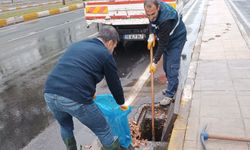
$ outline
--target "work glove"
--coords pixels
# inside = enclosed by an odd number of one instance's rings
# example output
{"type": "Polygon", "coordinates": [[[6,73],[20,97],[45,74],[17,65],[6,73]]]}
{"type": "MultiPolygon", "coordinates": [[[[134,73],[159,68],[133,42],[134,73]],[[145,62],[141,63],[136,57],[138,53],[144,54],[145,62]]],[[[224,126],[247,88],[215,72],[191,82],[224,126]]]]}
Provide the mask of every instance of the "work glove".
{"type": "Polygon", "coordinates": [[[157,64],[153,63],[150,65],[149,72],[151,73],[155,73],[156,71],[156,65],[157,64]]]}
{"type": "Polygon", "coordinates": [[[120,105],[120,109],[124,111],[128,110],[129,107],[126,105],[120,105]]]}
{"type": "Polygon", "coordinates": [[[147,47],[150,51],[155,45],[155,35],[151,33],[149,36],[147,43],[148,41],[147,46],[147,47]]]}

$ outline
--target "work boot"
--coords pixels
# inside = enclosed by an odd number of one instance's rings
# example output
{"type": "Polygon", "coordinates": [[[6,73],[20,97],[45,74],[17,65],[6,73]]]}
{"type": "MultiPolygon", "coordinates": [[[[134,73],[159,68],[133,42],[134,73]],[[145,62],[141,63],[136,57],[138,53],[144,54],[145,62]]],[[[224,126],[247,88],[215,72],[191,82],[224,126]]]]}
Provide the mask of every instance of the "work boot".
{"type": "Polygon", "coordinates": [[[160,105],[162,106],[166,106],[170,104],[173,100],[173,98],[167,97],[164,98],[164,99],[160,101],[160,105]]]}
{"type": "Polygon", "coordinates": [[[121,150],[120,144],[118,139],[116,139],[112,144],[110,147],[107,147],[103,146],[102,150],[121,150]]]}
{"type": "Polygon", "coordinates": [[[77,150],[76,142],[74,137],[67,139],[65,139],[63,140],[66,146],[67,150],[77,150]]]}

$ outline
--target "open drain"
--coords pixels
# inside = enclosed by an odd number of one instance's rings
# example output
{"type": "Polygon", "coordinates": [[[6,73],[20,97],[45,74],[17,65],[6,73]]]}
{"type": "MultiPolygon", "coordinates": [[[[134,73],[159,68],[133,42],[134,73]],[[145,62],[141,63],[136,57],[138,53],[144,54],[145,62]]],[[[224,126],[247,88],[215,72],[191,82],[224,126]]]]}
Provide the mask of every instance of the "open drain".
{"type": "Polygon", "coordinates": [[[139,108],[134,118],[134,119],[133,123],[130,123],[133,141],[133,146],[139,149],[143,147],[148,149],[159,150],[163,149],[165,150],[167,146],[167,142],[166,141],[162,141],[161,142],[164,125],[165,121],[166,123],[167,117],[168,107],[163,107],[158,104],[155,105],[155,118],[154,116],[155,122],[155,141],[152,141],[152,118],[151,105],[149,104],[145,104],[139,108]]]}
{"type": "MultiPolygon", "coordinates": [[[[150,106],[149,108],[147,108],[143,111],[146,111],[144,118],[142,118],[142,121],[140,125],[141,131],[141,139],[145,139],[149,141],[152,141],[152,114],[150,106]]],[[[163,126],[166,120],[167,115],[166,114],[167,110],[164,110],[164,109],[160,107],[156,107],[155,110],[155,141],[161,141],[162,132],[163,130],[163,126]]]]}

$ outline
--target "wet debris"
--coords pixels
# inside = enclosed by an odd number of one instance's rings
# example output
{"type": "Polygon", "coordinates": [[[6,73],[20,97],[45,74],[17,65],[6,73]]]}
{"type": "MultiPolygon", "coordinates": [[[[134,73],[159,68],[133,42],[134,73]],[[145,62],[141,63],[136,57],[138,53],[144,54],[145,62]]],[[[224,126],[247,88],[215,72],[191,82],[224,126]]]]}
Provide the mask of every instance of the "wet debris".
{"type": "Polygon", "coordinates": [[[146,146],[147,140],[141,139],[141,130],[139,126],[136,122],[131,120],[130,122],[129,120],[129,123],[131,131],[132,141],[132,146],[135,148],[139,148],[137,147],[144,146],[142,147],[146,146]]]}
{"type": "MultiPolygon", "coordinates": [[[[152,118],[151,113],[151,109],[150,105],[147,105],[143,106],[137,119],[136,120],[136,121],[132,119],[129,122],[131,132],[132,140],[132,145],[135,149],[136,148],[148,147],[148,145],[151,141],[149,140],[151,139],[146,136],[145,136],[145,132],[149,132],[146,135],[151,135],[152,128],[151,125],[151,120],[152,118]]],[[[157,132],[158,130],[162,132],[163,124],[165,121],[167,117],[167,108],[163,108],[157,105],[156,104],[155,111],[155,121],[156,135],[160,136],[161,133],[157,134],[157,132]]]]}

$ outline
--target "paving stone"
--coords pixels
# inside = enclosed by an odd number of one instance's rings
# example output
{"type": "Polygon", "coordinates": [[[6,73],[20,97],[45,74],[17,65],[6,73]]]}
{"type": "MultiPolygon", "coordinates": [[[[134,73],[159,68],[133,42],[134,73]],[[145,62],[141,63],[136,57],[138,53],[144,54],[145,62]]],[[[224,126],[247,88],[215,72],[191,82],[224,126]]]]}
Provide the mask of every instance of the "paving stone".
{"type": "Polygon", "coordinates": [[[201,81],[200,86],[200,90],[203,91],[213,91],[234,90],[232,81],[230,80],[201,80],[200,83],[201,81]]]}
{"type": "Polygon", "coordinates": [[[192,110],[191,108],[190,111],[189,117],[194,117],[198,118],[200,115],[200,102],[201,96],[200,92],[195,92],[193,96],[193,98],[191,106],[192,110]]]}
{"type": "Polygon", "coordinates": [[[241,79],[249,78],[250,80],[250,69],[231,69],[230,72],[231,77],[234,79],[238,78],[241,79]]]}
{"type": "Polygon", "coordinates": [[[194,91],[200,91],[201,89],[201,84],[202,80],[197,80],[199,79],[195,80],[194,89],[194,91]]]}
{"type": "MultiPolygon", "coordinates": [[[[239,107],[235,106],[216,106],[218,107],[214,106],[205,106],[200,108],[200,113],[201,117],[223,118],[223,119],[234,118],[240,118],[241,116],[239,107]]],[[[250,112],[250,110],[248,111],[250,112]]],[[[250,117],[250,113],[249,114],[250,117]]]]}
{"type": "Polygon", "coordinates": [[[250,69],[250,64],[249,66],[250,62],[250,58],[248,59],[235,60],[227,61],[228,63],[229,69],[250,69]]]}
{"type": "Polygon", "coordinates": [[[191,117],[193,118],[189,118],[187,126],[186,134],[185,136],[185,140],[190,140],[195,141],[199,136],[199,121],[198,117],[191,117]]]}
{"type": "Polygon", "coordinates": [[[192,141],[186,140],[185,139],[184,146],[183,150],[195,150],[196,148],[196,141],[192,141]]]}
{"type": "Polygon", "coordinates": [[[199,62],[197,70],[197,74],[204,73],[206,73],[206,76],[210,76],[212,72],[213,73],[215,74],[217,73],[228,73],[228,66],[227,61],[223,60],[219,60],[217,61],[205,61],[199,62]],[[215,72],[216,70],[216,73],[215,72]]]}
{"type": "Polygon", "coordinates": [[[248,144],[243,142],[230,141],[216,140],[210,140],[206,141],[206,144],[207,150],[249,150],[248,148],[248,144]]]}
{"type": "Polygon", "coordinates": [[[244,127],[243,122],[241,118],[222,118],[219,116],[217,117],[202,117],[200,120],[200,130],[202,130],[207,124],[207,127],[206,132],[209,134],[213,134],[227,136],[233,136],[242,137],[240,136],[244,135],[244,127]]]}
{"type": "Polygon", "coordinates": [[[250,118],[248,119],[244,119],[244,121],[246,129],[246,133],[249,134],[250,134],[250,118]]]}
{"type": "Polygon", "coordinates": [[[243,52],[239,53],[234,51],[228,51],[230,52],[225,52],[225,56],[227,60],[236,59],[249,59],[250,52],[243,52]]]}
{"type": "Polygon", "coordinates": [[[209,52],[210,53],[201,53],[199,58],[205,60],[219,60],[223,59],[223,61],[226,57],[224,53],[225,52],[217,52],[217,54],[215,57],[213,53],[209,52]]]}
{"type": "Polygon", "coordinates": [[[199,72],[201,73],[197,74],[196,78],[199,80],[231,80],[231,78],[230,74],[225,72],[221,71],[221,73],[215,74],[216,73],[207,72],[203,71],[205,72],[199,72]],[[210,75],[207,75],[208,74],[210,75]]]}
{"type": "Polygon", "coordinates": [[[250,108],[250,95],[238,95],[237,98],[240,105],[241,106],[245,106],[250,108]]]}
{"type": "Polygon", "coordinates": [[[242,90],[250,90],[250,78],[248,79],[234,79],[233,81],[235,89],[239,91],[242,90]]]}
{"type": "Polygon", "coordinates": [[[241,108],[242,114],[244,118],[249,118],[250,120],[250,111],[249,106],[241,106],[241,108]]]}
{"type": "Polygon", "coordinates": [[[201,93],[201,97],[200,102],[202,106],[202,107],[211,106],[223,106],[227,107],[228,106],[232,106],[234,107],[238,105],[236,98],[235,92],[233,91],[202,91],[201,93]]]}

